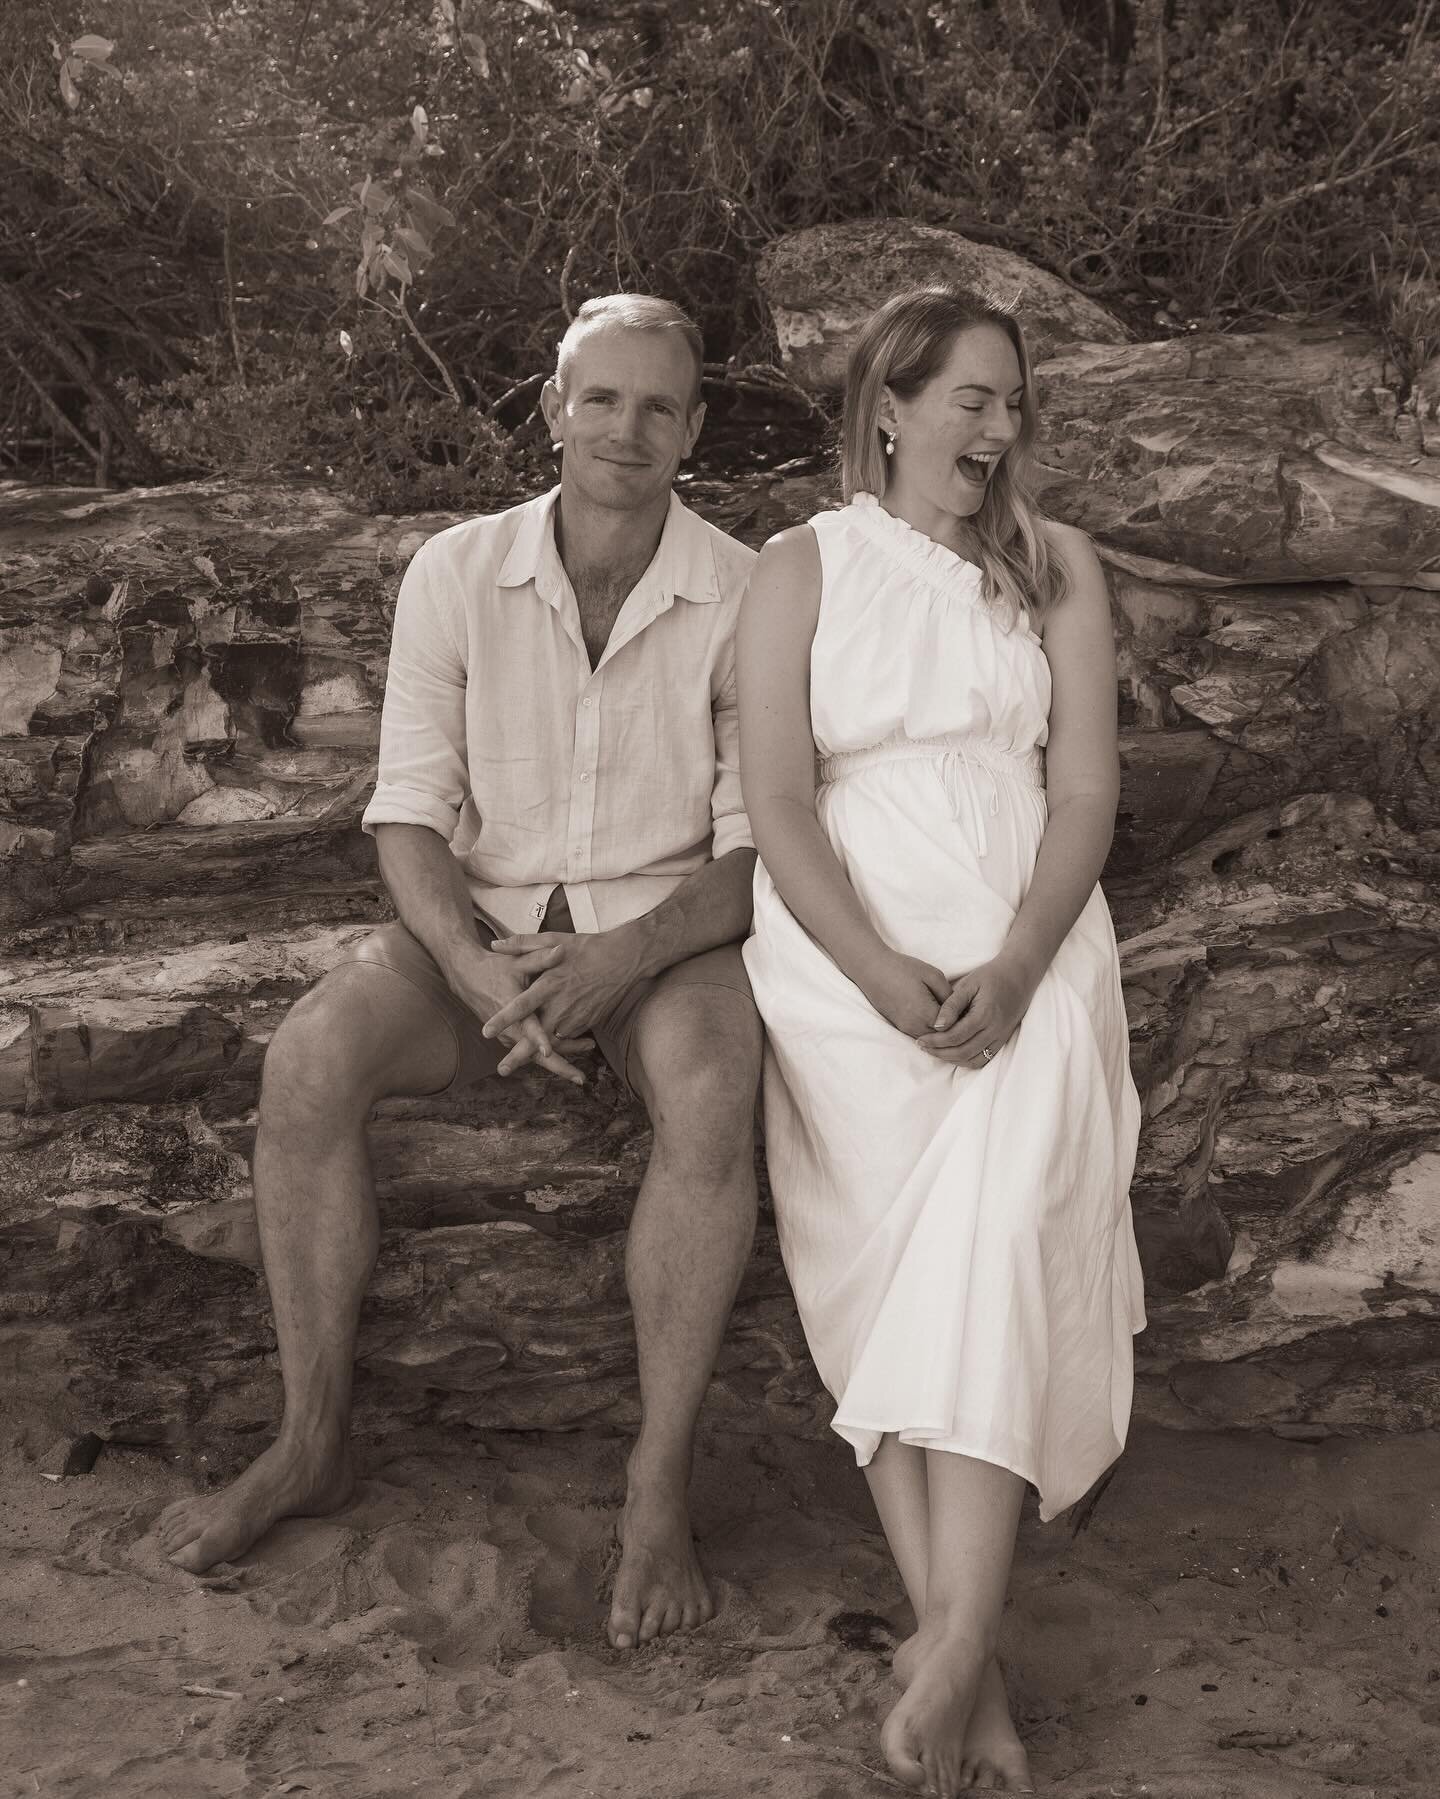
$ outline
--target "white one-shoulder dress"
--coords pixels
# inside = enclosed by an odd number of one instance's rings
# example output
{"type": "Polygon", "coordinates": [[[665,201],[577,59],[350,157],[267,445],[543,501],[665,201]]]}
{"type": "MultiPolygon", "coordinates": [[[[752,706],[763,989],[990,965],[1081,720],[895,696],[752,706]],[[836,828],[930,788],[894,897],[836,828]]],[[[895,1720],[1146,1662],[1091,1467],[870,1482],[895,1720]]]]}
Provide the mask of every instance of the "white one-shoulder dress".
{"type": "MultiPolygon", "coordinates": [[[[1133,1388],[1132,1334],[1144,1327],[1143,1290],[1128,1197],[1139,1125],[1113,925],[1097,886],[1045,974],[1017,1031],[989,1064],[975,1069],[937,1062],[882,1018],[787,909],[762,863],[756,868],[754,929],[743,953],[767,1034],[764,1098],[767,1156],[782,1252],[817,1371],[836,1403],[833,1425],[865,1464],[884,1435],[1001,1464],[1035,1485],[1045,1519],[1081,1497],[1124,1447],[1133,1388]]],[[[847,508],[815,516],[823,589],[811,660],[811,714],[821,773],[817,817],[869,917],[890,947],[934,964],[951,979],[997,955],[1031,880],[1046,818],[1043,765],[1051,676],[1040,641],[1023,619],[1010,627],[985,601],[978,569],[860,495],[847,508]]]]}

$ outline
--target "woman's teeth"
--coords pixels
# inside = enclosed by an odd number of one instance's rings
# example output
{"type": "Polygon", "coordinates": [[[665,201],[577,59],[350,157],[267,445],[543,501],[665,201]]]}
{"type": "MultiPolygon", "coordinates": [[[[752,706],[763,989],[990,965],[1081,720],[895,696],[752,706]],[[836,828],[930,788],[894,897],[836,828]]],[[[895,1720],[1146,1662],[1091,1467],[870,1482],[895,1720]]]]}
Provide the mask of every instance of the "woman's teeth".
{"type": "Polygon", "coordinates": [[[999,459],[999,452],[988,454],[963,454],[957,459],[963,470],[979,479],[986,479],[999,459]]]}

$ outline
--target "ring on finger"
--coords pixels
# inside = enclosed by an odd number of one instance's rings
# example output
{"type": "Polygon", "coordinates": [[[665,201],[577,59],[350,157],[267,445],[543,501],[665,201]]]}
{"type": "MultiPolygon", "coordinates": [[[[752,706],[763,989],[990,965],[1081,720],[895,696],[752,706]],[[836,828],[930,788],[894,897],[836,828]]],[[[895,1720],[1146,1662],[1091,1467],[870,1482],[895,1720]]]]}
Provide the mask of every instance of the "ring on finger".
{"type": "Polygon", "coordinates": [[[992,1047],[983,1047],[980,1052],[983,1059],[988,1062],[993,1058],[995,1051],[992,1047]]]}

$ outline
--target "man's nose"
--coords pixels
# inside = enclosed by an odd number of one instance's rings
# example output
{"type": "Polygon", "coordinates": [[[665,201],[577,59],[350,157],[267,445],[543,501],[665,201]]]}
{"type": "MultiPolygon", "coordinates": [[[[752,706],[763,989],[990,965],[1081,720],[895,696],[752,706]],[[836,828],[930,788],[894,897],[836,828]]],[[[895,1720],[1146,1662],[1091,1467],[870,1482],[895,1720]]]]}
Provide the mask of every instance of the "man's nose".
{"type": "Polygon", "coordinates": [[[637,438],[641,433],[643,418],[643,411],[641,402],[621,401],[611,412],[611,433],[613,437],[628,440],[637,438]]]}

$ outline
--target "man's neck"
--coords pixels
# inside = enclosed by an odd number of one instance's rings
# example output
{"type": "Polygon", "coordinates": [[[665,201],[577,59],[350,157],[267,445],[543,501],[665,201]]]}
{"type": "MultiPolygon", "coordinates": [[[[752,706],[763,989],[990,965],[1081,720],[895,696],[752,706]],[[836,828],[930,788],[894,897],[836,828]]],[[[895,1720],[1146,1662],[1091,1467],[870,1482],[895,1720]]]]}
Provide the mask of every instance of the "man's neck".
{"type": "Polygon", "coordinates": [[[669,510],[668,493],[653,505],[629,513],[588,505],[582,497],[566,491],[563,484],[554,512],[555,545],[566,573],[575,587],[599,578],[607,582],[626,575],[636,581],[655,556],[669,510]]]}

